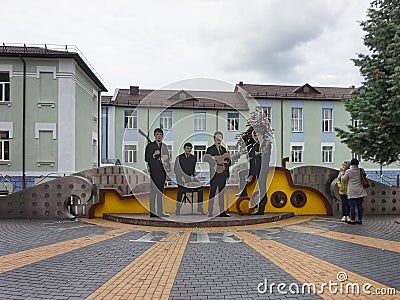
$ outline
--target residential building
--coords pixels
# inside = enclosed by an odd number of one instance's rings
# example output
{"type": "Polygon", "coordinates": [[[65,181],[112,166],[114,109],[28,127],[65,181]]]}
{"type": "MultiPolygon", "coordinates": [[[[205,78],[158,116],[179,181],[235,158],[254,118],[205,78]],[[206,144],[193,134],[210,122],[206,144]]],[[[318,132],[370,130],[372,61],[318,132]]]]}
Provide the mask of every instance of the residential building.
{"type": "Polygon", "coordinates": [[[344,108],[344,101],[351,101],[351,96],[359,90],[353,86],[348,88],[338,87],[322,87],[312,86],[307,83],[300,86],[246,84],[240,81],[235,88],[245,90],[248,98],[254,98],[270,117],[275,137],[276,161],[280,162],[282,158],[289,157],[287,168],[293,168],[305,165],[311,165],[328,167],[338,169],[344,161],[356,157],[361,160],[361,166],[366,169],[371,178],[389,184],[396,185],[397,177],[400,171],[400,165],[387,166],[381,171],[384,175],[380,176],[380,165],[363,160],[361,156],[354,153],[338,138],[335,132],[335,128],[347,129],[348,124],[358,125],[358,120],[352,120],[350,115],[344,108]]]}
{"type": "Polygon", "coordinates": [[[224,141],[231,154],[238,150],[235,147],[237,134],[246,130],[246,122],[250,113],[256,106],[260,106],[271,120],[275,138],[274,143],[272,165],[280,165],[283,158],[289,158],[286,167],[293,168],[308,165],[320,166],[338,169],[344,160],[349,160],[353,157],[358,157],[371,178],[395,186],[400,167],[395,165],[385,167],[380,175],[380,166],[363,160],[360,156],[354,153],[336,136],[335,128],[345,128],[349,124],[357,124],[358,120],[351,120],[350,115],[344,108],[344,102],[349,100],[358,89],[354,87],[314,87],[307,83],[299,86],[248,84],[239,81],[233,92],[169,90],[150,90],[132,86],[128,89],[116,89],[114,96],[102,96],[102,162],[118,160],[122,163],[143,170],[147,169],[144,160],[144,150],[147,140],[137,132],[139,128],[153,138],[153,130],[157,127],[163,128],[165,135],[164,141],[169,148],[173,160],[180,153],[185,142],[191,142],[194,146],[194,153],[198,159],[198,171],[207,178],[208,170],[206,164],[200,161],[208,145],[212,145],[212,134],[218,130],[224,132],[224,141]]]}
{"type": "Polygon", "coordinates": [[[11,191],[15,191],[33,184],[41,178],[48,176],[60,176],[91,168],[99,165],[100,152],[99,147],[100,138],[98,129],[100,122],[99,116],[101,92],[107,91],[100,77],[90,65],[76,47],[66,46],[61,47],[45,45],[41,46],[11,45],[3,44],[0,48],[0,186],[6,186],[11,191]]]}

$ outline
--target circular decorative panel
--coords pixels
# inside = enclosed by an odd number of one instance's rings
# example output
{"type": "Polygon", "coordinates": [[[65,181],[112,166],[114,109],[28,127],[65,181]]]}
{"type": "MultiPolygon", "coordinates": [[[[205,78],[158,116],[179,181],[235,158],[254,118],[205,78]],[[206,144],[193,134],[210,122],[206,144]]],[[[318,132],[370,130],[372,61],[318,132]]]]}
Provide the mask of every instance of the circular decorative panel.
{"type": "Polygon", "coordinates": [[[304,192],[300,191],[295,191],[291,196],[290,200],[292,205],[297,208],[301,208],[302,207],[306,204],[307,200],[307,198],[304,192]]]}
{"type": "Polygon", "coordinates": [[[280,191],[277,191],[273,193],[271,197],[271,204],[276,208],[280,208],[284,207],[287,203],[287,196],[284,192],[280,191]]]}

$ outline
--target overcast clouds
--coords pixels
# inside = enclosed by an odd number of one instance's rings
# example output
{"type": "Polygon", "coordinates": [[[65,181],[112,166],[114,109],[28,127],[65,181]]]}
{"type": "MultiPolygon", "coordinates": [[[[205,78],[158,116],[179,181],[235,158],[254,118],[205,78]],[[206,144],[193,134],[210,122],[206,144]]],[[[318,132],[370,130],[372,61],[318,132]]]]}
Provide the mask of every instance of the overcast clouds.
{"type": "Polygon", "coordinates": [[[362,80],[358,70],[350,60],[359,52],[366,52],[362,42],[363,33],[358,22],[365,19],[369,1],[327,0],[280,0],[250,1],[228,0],[120,1],[75,1],[37,0],[33,1],[13,0],[2,4],[2,42],[36,44],[72,44],[79,48],[103,79],[111,94],[115,88],[126,88],[130,85],[156,89],[175,81],[198,77],[219,79],[234,84],[238,82],[269,84],[302,84],[307,82],[313,85],[342,86],[359,85],[362,80]]]}

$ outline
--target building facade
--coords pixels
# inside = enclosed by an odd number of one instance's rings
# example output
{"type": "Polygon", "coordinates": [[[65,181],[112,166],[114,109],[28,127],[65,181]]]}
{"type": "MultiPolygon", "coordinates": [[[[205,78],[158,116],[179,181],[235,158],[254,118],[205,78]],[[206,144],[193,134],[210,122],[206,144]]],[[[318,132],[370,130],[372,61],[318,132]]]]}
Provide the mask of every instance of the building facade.
{"type": "Polygon", "coordinates": [[[101,80],[76,48],[65,47],[55,50],[55,47],[19,46],[3,44],[0,48],[0,182],[2,190],[6,185],[9,191],[15,191],[33,184],[41,178],[48,176],[63,176],[99,165],[99,123],[99,101],[102,91],[107,91],[101,80]]]}
{"type": "Polygon", "coordinates": [[[153,131],[157,126],[164,129],[164,141],[168,146],[173,160],[181,153],[184,142],[191,142],[194,146],[194,153],[199,160],[198,171],[207,177],[207,166],[201,162],[201,157],[207,146],[212,144],[212,134],[217,130],[223,132],[225,145],[233,153],[238,150],[235,147],[237,134],[246,130],[246,121],[256,106],[260,106],[270,118],[275,137],[272,163],[280,166],[283,158],[288,158],[287,167],[292,168],[308,165],[338,169],[344,160],[349,160],[353,157],[358,157],[371,178],[395,186],[400,167],[395,165],[385,167],[381,177],[379,165],[365,161],[341,142],[335,133],[335,128],[345,128],[349,124],[357,124],[357,120],[351,120],[349,113],[345,111],[344,102],[350,101],[353,94],[358,90],[354,87],[314,87],[308,84],[297,86],[246,84],[240,81],[232,92],[210,92],[174,90],[166,91],[143,90],[133,86],[128,89],[116,89],[114,96],[103,96],[102,101],[102,162],[118,160],[122,163],[145,171],[144,152],[147,140],[139,134],[139,128],[153,138],[153,131]],[[205,104],[204,99],[209,100],[205,104]]]}
{"type": "Polygon", "coordinates": [[[146,171],[146,164],[144,160],[144,150],[148,140],[140,134],[140,130],[149,136],[150,140],[154,139],[153,132],[155,128],[160,127],[164,132],[164,142],[169,148],[172,161],[183,152],[183,146],[187,141],[193,144],[193,153],[197,158],[198,163],[197,171],[207,177],[208,165],[202,162],[202,157],[205,153],[207,147],[213,144],[213,133],[220,130],[224,135],[224,144],[231,153],[237,152],[236,141],[236,135],[245,129],[250,107],[248,103],[240,92],[167,90],[143,90],[131,85],[130,89],[116,89],[114,96],[102,96],[102,159],[104,163],[118,160],[125,165],[146,171]]]}
{"type": "Polygon", "coordinates": [[[277,161],[281,161],[282,158],[289,157],[287,168],[293,168],[306,165],[327,167],[336,169],[340,167],[343,161],[356,157],[361,161],[361,167],[365,168],[370,178],[386,184],[397,185],[398,178],[400,170],[400,166],[395,164],[383,167],[382,171],[380,165],[363,160],[361,156],[354,153],[336,136],[335,128],[347,129],[347,125],[359,125],[358,120],[352,120],[350,114],[345,110],[344,101],[351,101],[351,96],[359,90],[353,86],[348,88],[338,87],[316,87],[306,84],[297,86],[246,84],[240,82],[236,88],[244,89],[249,97],[256,99],[259,105],[270,115],[275,138],[277,161]]]}

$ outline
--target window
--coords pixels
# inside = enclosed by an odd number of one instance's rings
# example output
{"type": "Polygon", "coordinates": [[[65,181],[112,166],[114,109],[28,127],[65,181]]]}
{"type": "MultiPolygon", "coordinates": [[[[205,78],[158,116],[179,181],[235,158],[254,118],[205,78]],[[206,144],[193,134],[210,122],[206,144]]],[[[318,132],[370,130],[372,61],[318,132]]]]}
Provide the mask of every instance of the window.
{"type": "MultiPolygon", "coordinates": [[[[358,128],[356,127],[361,127],[362,125],[361,121],[356,119],[352,119],[351,122],[351,124],[352,126],[358,128]]],[[[352,153],[352,158],[356,158],[360,163],[362,160],[362,156],[358,154],[354,153],[352,153]]]]}
{"type": "Polygon", "coordinates": [[[354,153],[352,153],[352,158],[356,158],[359,162],[362,162],[362,156],[358,154],[354,153]]]}
{"type": "Polygon", "coordinates": [[[261,108],[263,111],[265,115],[270,121],[271,117],[271,107],[261,107],[261,108]]]}
{"type": "Polygon", "coordinates": [[[333,109],[329,108],[323,108],[322,111],[322,131],[325,132],[333,132],[333,109]]]}
{"type": "Polygon", "coordinates": [[[325,163],[332,163],[333,161],[333,146],[322,146],[322,162],[325,163]]]}
{"type": "Polygon", "coordinates": [[[230,154],[232,156],[237,153],[238,153],[238,146],[236,145],[227,145],[227,150],[230,154]]]}
{"type": "Polygon", "coordinates": [[[230,131],[238,131],[239,129],[239,113],[237,112],[233,112],[235,113],[227,113],[227,130],[230,131]]]}
{"type": "Polygon", "coordinates": [[[301,108],[292,108],[292,132],[303,132],[303,109],[301,108]]]}
{"type": "Polygon", "coordinates": [[[170,130],[172,127],[172,111],[165,111],[161,113],[160,118],[160,128],[164,130],[170,130]]]}
{"type": "Polygon", "coordinates": [[[103,120],[107,119],[108,115],[108,107],[104,106],[102,106],[101,109],[101,116],[103,120]]]}
{"type": "Polygon", "coordinates": [[[124,113],[124,123],[125,123],[124,127],[127,129],[137,129],[137,110],[125,110],[124,113]]]}
{"type": "Polygon", "coordinates": [[[295,163],[302,163],[303,161],[303,146],[299,145],[292,145],[291,148],[291,152],[292,162],[295,163]]]}
{"type": "Polygon", "coordinates": [[[351,125],[354,127],[356,127],[356,128],[361,126],[361,121],[356,119],[352,119],[351,121],[351,125]]]}
{"type": "Polygon", "coordinates": [[[7,131],[0,131],[0,161],[7,161],[10,159],[9,156],[10,151],[9,150],[9,132],[7,131]]]}
{"type": "Polygon", "coordinates": [[[6,102],[10,101],[10,84],[9,73],[7,72],[0,72],[0,102],[6,102]]]}
{"type": "Polygon", "coordinates": [[[170,159],[172,158],[173,150],[173,145],[171,144],[167,144],[164,142],[166,144],[168,151],[170,159]]]}
{"type": "Polygon", "coordinates": [[[127,163],[136,163],[137,161],[137,145],[125,145],[124,148],[124,162],[127,163]]]}
{"type": "Polygon", "coordinates": [[[194,115],[194,130],[199,131],[205,131],[206,129],[206,113],[204,112],[195,112],[194,115]]]}
{"type": "Polygon", "coordinates": [[[194,154],[197,160],[197,162],[203,162],[203,156],[205,155],[206,151],[206,146],[204,145],[194,145],[194,154]]]}

